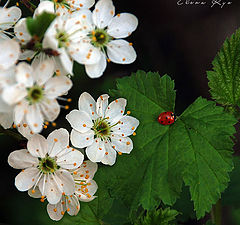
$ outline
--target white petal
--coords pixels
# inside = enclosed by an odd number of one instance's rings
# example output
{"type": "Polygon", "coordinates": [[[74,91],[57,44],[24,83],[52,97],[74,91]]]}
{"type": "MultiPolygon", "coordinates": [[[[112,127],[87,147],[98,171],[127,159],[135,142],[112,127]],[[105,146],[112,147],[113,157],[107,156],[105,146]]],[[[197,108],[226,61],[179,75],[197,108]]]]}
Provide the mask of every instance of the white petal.
{"type": "Polygon", "coordinates": [[[27,29],[26,20],[28,19],[24,18],[22,19],[20,19],[14,27],[14,32],[16,36],[21,42],[22,43],[26,44],[27,42],[31,40],[31,38],[32,38],[27,29]]]}
{"type": "Polygon", "coordinates": [[[38,187],[36,185],[35,189],[32,188],[28,190],[28,195],[33,198],[40,198],[42,196],[40,191],[38,187]],[[32,191],[33,189],[34,191],[35,192],[32,191]]]}
{"type": "Polygon", "coordinates": [[[93,12],[93,21],[95,25],[99,28],[105,28],[109,24],[115,13],[115,8],[112,2],[112,0],[99,0],[95,6],[95,8],[93,12]]]}
{"type": "Polygon", "coordinates": [[[20,124],[24,118],[24,116],[28,110],[29,105],[28,105],[27,101],[24,100],[20,102],[14,107],[14,114],[13,112],[14,118],[15,125],[16,124],[20,124]]]}
{"type": "Polygon", "coordinates": [[[61,17],[57,17],[51,24],[47,30],[44,36],[43,43],[42,41],[43,48],[50,48],[56,50],[58,50],[58,41],[56,37],[57,33],[56,28],[57,26],[60,30],[62,27],[62,23],[63,21],[61,17]]]}
{"type": "Polygon", "coordinates": [[[36,81],[38,85],[42,85],[44,84],[53,76],[55,68],[54,64],[52,60],[46,60],[42,62],[41,62],[35,70],[34,73],[35,82],[36,81]]]}
{"type": "Polygon", "coordinates": [[[88,9],[92,7],[95,3],[95,0],[74,0],[76,1],[72,1],[72,3],[73,7],[77,9],[78,8],[80,7],[80,9],[88,9]]]}
{"type": "Polygon", "coordinates": [[[113,125],[119,121],[123,116],[127,102],[126,99],[120,98],[110,103],[106,110],[105,117],[108,118],[109,116],[109,119],[108,119],[111,123],[111,125],[113,125]]]}
{"type": "Polygon", "coordinates": [[[36,52],[31,50],[25,50],[21,52],[19,58],[19,60],[23,60],[32,59],[36,54],[36,52]]]}
{"type": "Polygon", "coordinates": [[[39,182],[39,188],[43,196],[47,195],[46,196],[47,199],[50,204],[57,204],[60,200],[62,196],[63,191],[63,187],[61,185],[60,181],[57,176],[52,174],[48,174],[46,179],[41,179],[41,182],[39,182]],[[43,186],[45,182],[45,189],[43,193],[43,186]],[[47,183],[46,181],[47,179],[47,183]]]}
{"type": "Polygon", "coordinates": [[[92,96],[89,93],[85,92],[81,94],[79,98],[78,105],[80,111],[85,111],[94,121],[97,117],[96,110],[96,103],[92,96]]]}
{"type": "Polygon", "coordinates": [[[120,40],[114,40],[110,42],[109,43],[107,47],[107,54],[110,60],[115,63],[122,64],[128,64],[133,63],[136,59],[137,56],[135,51],[131,44],[124,40],[118,39],[120,40]]]}
{"type": "Polygon", "coordinates": [[[79,132],[73,129],[71,132],[70,138],[73,146],[75,147],[82,148],[86,147],[92,144],[94,139],[94,131],[90,130],[86,132],[82,133],[79,132]]]}
{"type": "Polygon", "coordinates": [[[67,196],[68,198],[66,202],[66,205],[68,214],[72,216],[77,215],[80,209],[80,204],[78,199],[75,194],[73,194],[75,195],[67,196]]]}
{"type": "Polygon", "coordinates": [[[113,146],[115,150],[122,153],[125,153],[129,154],[131,152],[133,148],[133,144],[132,140],[128,137],[122,137],[118,135],[114,134],[114,135],[115,136],[111,137],[111,141],[113,146]]]}
{"type": "Polygon", "coordinates": [[[76,170],[75,169],[75,173],[73,173],[73,175],[74,179],[78,179],[85,180],[85,181],[92,180],[98,168],[98,164],[90,161],[91,160],[87,160],[82,163],[80,167],[76,170]]]}
{"type": "Polygon", "coordinates": [[[28,107],[28,111],[26,115],[26,119],[28,124],[29,125],[31,130],[35,133],[40,133],[43,127],[43,120],[44,122],[43,116],[40,110],[40,108],[38,104],[33,104],[28,107]]]}
{"type": "Polygon", "coordinates": [[[40,106],[41,110],[44,115],[44,117],[47,121],[51,121],[51,122],[55,120],[58,116],[60,112],[60,107],[57,101],[58,100],[52,99],[45,99],[45,100],[41,102],[40,106]]]}
{"type": "Polygon", "coordinates": [[[13,122],[13,117],[12,112],[8,112],[10,113],[0,113],[0,124],[4,129],[8,129],[12,126],[13,122]]]}
{"type": "Polygon", "coordinates": [[[61,220],[63,216],[62,213],[63,212],[66,212],[64,211],[63,211],[63,207],[61,201],[60,202],[54,205],[55,204],[48,204],[47,207],[47,211],[49,216],[52,220],[57,221],[61,220]]]}
{"type": "Polygon", "coordinates": [[[6,40],[10,39],[10,37],[1,32],[0,35],[0,42],[2,40],[6,40]]]}
{"type": "Polygon", "coordinates": [[[66,92],[70,90],[72,86],[72,82],[68,77],[64,76],[56,76],[51,78],[50,78],[46,84],[45,85],[45,93],[49,99],[53,99],[57,97],[65,94],[66,92]]]}
{"type": "Polygon", "coordinates": [[[57,129],[50,133],[47,139],[48,145],[48,152],[49,156],[54,157],[58,155],[64,149],[69,145],[69,134],[67,130],[62,128],[58,129],[57,129]]]}
{"type": "Polygon", "coordinates": [[[30,167],[32,168],[28,168],[18,174],[15,179],[15,185],[19,191],[26,191],[30,189],[36,183],[37,179],[39,176],[39,169],[34,167],[30,167]]]}
{"type": "Polygon", "coordinates": [[[8,156],[8,161],[9,165],[16,169],[24,169],[30,167],[38,167],[36,166],[40,163],[39,162],[38,158],[35,157],[30,154],[26,149],[21,149],[23,150],[18,150],[10,153],[9,158],[8,156]]]}
{"type": "Polygon", "coordinates": [[[75,185],[74,180],[70,172],[69,172],[65,170],[60,169],[55,172],[57,178],[60,183],[61,181],[60,185],[62,186],[63,190],[66,195],[70,195],[73,194],[75,189],[74,186],[75,185]]]}
{"type": "Polygon", "coordinates": [[[68,169],[75,169],[81,165],[83,161],[84,157],[84,155],[78,150],[69,148],[68,151],[67,151],[61,155],[61,156],[57,158],[57,164],[63,168],[68,169]]]}
{"type": "Polygon", "coordinates": [[[81,41],[80,43],[71,44],[69,47],[69,52],[72,58],[77,62],[81,64],[86,64],[90,65],[95,64],[99,62],[101,56],[101,52],[98,48],[94,47],[91,43],[81,41]]]}
{"type": "Polygon", "coordinates": [[[32,86],[34,81],[33,80],[33,76],[32,78],[33,71],[30,65],[24,62],[21,63],[20,62],[16,68],[16,81],[20,84],[24,84],[25,87],[30,87],[32,86]]]}
{"type": "Polygon", "coordinates": [[[94,64],[86,64],[85,66],[86,72],[90,78],[98,78],[102,75],[106,68],[107,64],[106,58],[105,53],[104,55],[101,51],[100,55],[101,53],[100,61],[99,59],[98,63],[94,64]]]}
{"type": "Polygon", "coordinates": [[[129,13],[121,13],[114,17],[110,23],[107,31],[109,35],[115,38],[124,38],[129,36],[132,32],[136,30],[138,23],[138,19],[133,15],[129,13]]]}
{"type": "Polygon", "coordinates": [[[117,154],[115,150],[113,149],[109,143],[106,143],[105,146],[106,152],[104,158],[100,161],[104,164],[112,166],[114,163],[115,165],[116,160],[116,156],[117,154]]]}
{"type": "Polygon", "coordinates": [[[97,192],[98,187],[97,183],[93,180],[88,180],[86,184],[88,185],[86,187],[88,191],[86,192],[85,190],[84,192],[78,191],[81,186],[79,184],[76,189],[77,190],[76,193],[79,198],[79,200],[83,202],[87,202],[91,201],[97,197],[93,195],[97,192]]]}
{"type": "Polygon", "coordinates": [[[20,53],[20,47],[18,43],[16,41],[12,40],[5,40],[0,42],[0,50],[1,48],[0,55],[0,68],[1,70],[5,70],[9,68],[14,65],[17,61],[19,57],[20,53]]]}
{"type": "Polygon", "coordinates": [[[94,140],[93,144],[87,147],[86,150],[86,154],[89,159],[93,162],[100,162],[103,158],[105,154],[105,149],[104,142],[100,140],[102,139],[97,138],[97,139],[94,140]]]}
{"type": "Polygon", "coordinates": [[[0,28],[4,30],[7,29],[11,28],[20,18],[22,13],[21,14],[21,10],[17,7],[13,6],[14,7],[6,8],[0,8],[0,28]]]}
{"type": "Polygon", "coordinates": [[[123,137],[126,137],[132,135],[134,131],[135,131],[139,124],[139,121],[135,118],[131,116],[124,116],[124,117],[120,119],[120,123],[119,123],[111,129],[115,133],[113,134],[118,134],[123,137]]]}
{"type": "Polygon", "coordinates": [[[72,110],[66,117],[66,118],[71,125],[72,128],[77,130],[78,131],[83,133],[88,131],[92,128],[93,124],[93,123],[90,117],[86,112],[77,110],[72,110]]]}
{"type": "Polygon", "coordinates": [[[101,95],[97,100],[96,107],[97,114],[101,117],[104,118],[105,116],[105,112],[107,108],[108,104],[108,100],[109,96],[106,94],[101,95]]]}
{"type": "Polygon", "coordinates": [[[27,148],[31,155],[35,157],[37,157],[44,158],[46,155],[48,151],[48,145],[47,141],[43,136],[38,134],[34,134],[29,140],[27,144],[27,148]]]}
{"type": "Polygon", "coordinates": [[[35,10],[34,13],[33,17],[35,17],[39,15],[44,12],[53,13],[55,13],[54,7],[54,3],[50,1],[42,1],[35,10]]]}
{"type": "Polygon", "coordinates": [[[28,127],[27,123],[23,122],[22,124],[18,124],[17,128],[19,133],[21,133],[25,138],[29,140],[34,134],[31,130],[29,126],[28,127]]]}
{"type": "Polygon", "coordinates": [[[73,62],[68,55],[65,50],[66,49],[60,48],[62,49],[58,49],[58,51],[60,55],[56,57],[54,57],[56,64],[55,63],[56,70],[59,70],[61,74],[62,75],[66,75],[68,74],[73,75],[73,62]]]}
{"type": "Polygon", "coordinates": [[[10,105],[16,104],[17,103],[27,96],[27,92],[25,88],[25,87],[22,86],[22,84],[17,84],[7,87],[3,90],[2,97],[4,101],[10,105]]]}

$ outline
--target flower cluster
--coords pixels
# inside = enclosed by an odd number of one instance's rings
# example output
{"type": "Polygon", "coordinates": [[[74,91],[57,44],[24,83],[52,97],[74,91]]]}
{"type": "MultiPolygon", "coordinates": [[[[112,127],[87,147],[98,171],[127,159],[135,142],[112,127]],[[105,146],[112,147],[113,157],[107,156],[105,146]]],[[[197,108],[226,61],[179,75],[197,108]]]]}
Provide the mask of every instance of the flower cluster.
{"type": "Polygon", "coordinates": [[[21,18],[21,10],[14,6],[7,9],[7,4],[0,9],[0,124],[4,129],[15,128],[28,140],[26,148],[12,152],[8,159],[9,165],[16,169],[23,170],[16,176],[15,185],[19,191],[27,191],[30,196],[48,202],[47,211],[51,219],[60,220],[66,211],[69,215],[77,215],[80,209],[80,201],[87,202],[93,200],[98,187],[93,178],[97,170],[97,162],[112,166],[116,161],[117,154],[130,153],[133,148],[133,143],[129,136],[136,135],[135,131],[139,124],[137,119],[129,115],[130,111],[125,114],[127,99],[119,98],[108,104],[109,95],[103,94],[95,101],[91,95],[85,92],[80,95],[79,102],[79,108],[71,111],[66,117],[72,128],[71,135],[63,128],[54,130],[46,139],[40,134],[48,122],[54,122],[60,113],[61,106],[59,102],[64,100],[70,102],[71,100],[64,97],[73,85],[71,78],[74,74],[73,67],[74,62],[84,65],[87,75],[91,78],[99,78],[104,72],[109,61],[120,64],[130,64],[136,60],[136,53],[131,43],[123,40],[137,29],[138,21],[134,15],[127,13],[115,14],[115,9],[112,0],[100,0],[95,4],[95,0],[72,0],[52,1],[42,0],[34,12],[32,18],[21,18]],[[88,159],[84,161],[86,155],[88,159]]]}

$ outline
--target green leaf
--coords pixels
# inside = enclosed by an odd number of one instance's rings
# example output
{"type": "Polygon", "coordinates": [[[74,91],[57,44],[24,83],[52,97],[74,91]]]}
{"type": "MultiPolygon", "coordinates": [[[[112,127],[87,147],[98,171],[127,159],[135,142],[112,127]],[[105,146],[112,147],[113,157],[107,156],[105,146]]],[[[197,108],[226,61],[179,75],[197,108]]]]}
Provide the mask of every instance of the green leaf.
{"type": "Polygon", "coordinates": [[[232,170],[232,152],[233,142],[231,138],[235,132],[234,125],[236,121],[233,116],[224,112],[222,107],[217,107],[215,103],[199,97],[193,104],[189,106],[181,116],[177,118],[176,122],[169,126],[164,126],[158,123],[157,118],[160,113],[166,111],[174,111],[175,98],[174,83],[167,75],[161,77],[156,73],[147,73],[140,71],[130,77],[126,77],[119,80],[117,84],[118,91],[117,95],[128,99],[128,108],[132,111],[132,115],[140,120],[140,125],[137,131],[137,136],[133,138],[134,144],[134,151],[128,156],[124,156],[118,157],[118,163],[105,173],[111,178],[110,192],[113,197],[120,198],[124,201],[124,204],[130,206],[130,217],[134,217],[137,209],[140,205],[147,210],[152,210],[159,205],[161,200],[164,204],[173,205],[180,194],[183,182],[190,187],[190,192],[198,218],[202,217],[220,197],[221,192],[225,189],[229,180],[228,172],[232,170]]]}
{"type": "Polygon", "coordinates": [[[175,218],[178,214],[179,213],[175,210],[171,210],[170,208],[165,208],[167,209],[161,209],[149,211],[148,210],[146,216],[142,217],[144,218],[137,219],[139,220],[135,222],[134,225],[168,225],[171,221],[175,220],[175,218]]]}
{"type": "Polygon", "coordinates": [[[240,50],[239,52],[240,46],[240,30],[237,30],[235,34],[233,34],[231,38],[227,38],[222,47],[220,51],[215,58],[213,62],[213,71],[208,71],[207,74],[208,75],[210,91],[213,98],[219,103],[223,105],[236,107],[236,106],[240,107],[240,50]]]}
{"type": "Polygon", "coordinates": [[[28,18],[27,18],[26,22],[28,30],[31,35],[32,36],[36,36],[40,39],[42,39],[46,31],[50,25],[56,17],[56,15],[51,13],[43,12],[43,13],[39,15],[35,18],[30,17],[28,18]]]}

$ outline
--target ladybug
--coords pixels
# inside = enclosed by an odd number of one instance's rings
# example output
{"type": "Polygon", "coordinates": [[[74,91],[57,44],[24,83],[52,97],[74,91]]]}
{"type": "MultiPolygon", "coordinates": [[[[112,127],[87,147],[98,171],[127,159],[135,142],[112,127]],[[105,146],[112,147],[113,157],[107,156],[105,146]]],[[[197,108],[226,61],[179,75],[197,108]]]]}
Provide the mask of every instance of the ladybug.
{"type": "Polygon", "coordinates": [[[173,112],[164,112],[160,114],[158,118],[158,122],[163,125],[169,125],[174,123],[175,121],[175,116],[173,112]]]}

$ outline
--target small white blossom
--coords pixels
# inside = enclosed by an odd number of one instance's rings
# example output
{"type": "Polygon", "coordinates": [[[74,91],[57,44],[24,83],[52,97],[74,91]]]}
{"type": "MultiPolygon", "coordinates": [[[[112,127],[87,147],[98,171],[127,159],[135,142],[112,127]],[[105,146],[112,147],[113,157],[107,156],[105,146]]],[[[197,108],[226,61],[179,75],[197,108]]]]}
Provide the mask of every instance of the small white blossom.
{"type": "Polygon", "coordinates": [[[93,200],[96,196],[93,195],[96,193],[98,187],[96,183],[93,179],[94,175],[97,170],[97,164],[90,161],[85,161],[77,170],[72,173],[74,178],[75,184],[75,191],[73,195],[63,195],[61,200],[59,203],[55,204],[50,204],[50,202],[47,206],[47,210],[49,215],[52,220],[56,220],[57,221],[61,219],[66,211],[67,211],[68,214],[72,216],[77,215],[80,209],[80,205],[79,200],[84,202],[88,202],[93,200]]]}
{"type": "Polygon", "coordinates": [[[42,198],[46,197],[49,203],[56,204],[60,201],[63,195],[72,195],[76,189],[74,187],[75,183],[73,177],[69,171],[77,168],[83,163],[83,154],[79,151],[69,147],[69,135],[67,130],[63,129],[59,129],[52,132],[47,139],[38,134],[33,135],[29,140],[27,144],[27,149],[18,150],[11,153],[8,158],[9,165],[16,169],[23,169],[15,178],[15,185],[19,191],[27,191],[31,189],[32,194],[35,194],[36,190],[39,188],[42,198]]]}
{"type": "Polygon", "coordinates": [[[89,159],[93,162],[101,162],[108,165],[114,165],[116,158],[116,151],[120,153],[130,153],[133,148],[133,142],[128,136],[132,135],[138,126],[140,122],[135,118],[124,114],[126,103],[126,99],[120,98],[112,102],[108,106],[108,100],[109,96],[105,94],[100,96],[96,103],[91,95],[85,92],[79,97],[79,110],[72,110],[66,117],[73,129],[70,136],[72,144],[76,147],[82,148],[86,147],[86,153],[89,159]]]}
{"type": "Polygon", "coordinates": [[[35,68],[23,62],[18,64],[16,67],[15,75],[16,79],[16,84],[7,86],[3,90],[2,97],[5,102],[10,105],[14,105],[14,120],[15,124],[19,124],[23,121],[26,121],[30,128],[34,133],[39,133],[42,129],[44,120],[50,121],[54,121],[60,113],[60,107],[56,99],[60,96],[64,94],[72,87],[72,83],[70,79],[65,76],[58,76],[52,77],[54,72],[54,66],[52,61],[48,60],[40,64],[35,68]]]}
{"type": "MultiPolygon", "coordinates": [[[[6,31],[7,30],[13,27],[16,22],[20,19],[21,15],[22,14],[20,9],[14,6],[9,8],[4,8],[0,7],[0,41],[4,39],[9,39],[9,36],[13,36],[11,33],[6,31]]],[[[1,50],[2,52],[2,49],[1,50]]]]}

